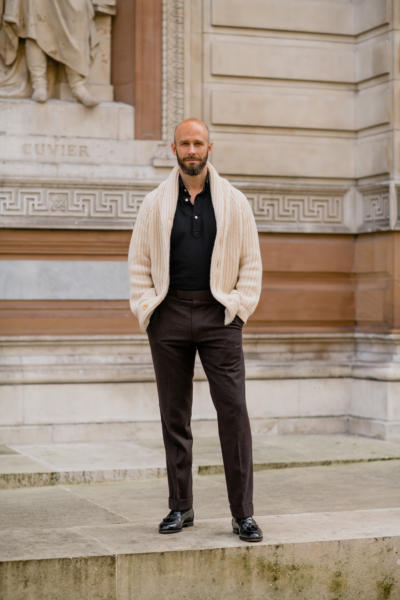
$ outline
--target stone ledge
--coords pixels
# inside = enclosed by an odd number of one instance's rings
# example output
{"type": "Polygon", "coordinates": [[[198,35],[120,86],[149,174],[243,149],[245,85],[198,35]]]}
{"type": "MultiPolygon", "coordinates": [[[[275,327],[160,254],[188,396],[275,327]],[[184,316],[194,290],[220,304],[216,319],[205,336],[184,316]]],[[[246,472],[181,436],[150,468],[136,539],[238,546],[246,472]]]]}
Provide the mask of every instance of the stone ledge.
{"type": "MultiPolygon", "coordinates": [[[[73,335],[37,336],[0,336],[0,384],[17,384],[61,382],[105,382],[154,381],[154,372],[147,337],[143,334],[131,335],[104,335],[82,336],[73,335]]],[[[397,382],[400,378],[400,334],[345,333],[329,334],[319,333],[307,334],[273,334],[244,334],[243,340],[247,371],[247,379],[340,378],[372,379],[397,382]]],[[[205,374],[197,361],[195,375],[196,380],[205,381],[205,374]]]]}
{"type": "MultiPolygon", "coordinates": [[[[252,546],[241,542],[231,531],[224,475],[207,475],[194,477],[195,503],[195,526],[175,536],[158,536],[157,525],[166,508],[167,484],[165,479],[126,481],[116,483],[1,490],[0,495],[0,575],[2,583],[2,600],[25,600],[27,584],[31,600],[86,600],[93,597],[103,600],[136,598],[156,600],[162,588],[164,598],[190,598],[212,600],[242,597],[246,600],[264,600],[267,593],[277,600],[286,600],[295,593],[297,600],[318,600],[332,596],[332,589],[343,600],[382,598],[397,598],[400,581],[399,567],[400,513],[398,506],[399,488],[398,465],[395,461],[378,462],[258,471],[254,475],[256,516],[264,531],[264,542],[252,546]]],[[[344,447],[348,455],[382,455],[382,449],[392,447],[398,454],[399,446],[370,440],[335,436],[310,438],[288,436],[267,441],[262,437],[264,457],[296,458],[321,456],[342,457],[344,447]]],[[[56,449],[70,464],[73,456],[82,462],[89,459],[81,446],[66,445],[47,448],[37,446],[24,449],[28,455],[46,454],[57,462],[56,449]]],[[[107,444],[102,453],[97,446],[91,457],[108,459],[107,444]]],[[[116,445],[113,459],[121,460],[121,448],[116,445]]],[[[211,445],[205,443],[203,457],[210,457],[211,445]]]]}
{"type": "MultiPolygon", "coordinates": [[[[239,596],[245,600],[261,600],[271,593],[276,600],[287,598],[295,590],[297,600],[318,600],[336,591],[342,600],[352,600],[356,598],[395,597],[400,585],[398,562],[400,550],[400,532],[394,523],[399,521],[398,511],[389,509],[382,511],[352,511],[348,513],[327,513],[262,517],[258,519],[266,534],[266,540],[256,545],[245,545],[229,532],[229,519],[197,520],[195,531],[185,532],[166,540],[154,535],[154,525],[116,525],[105,528],[83,528],[67,530],[33,530],[24,534],[25,542],[31,537],[30,545],[36,547],[40,535],[40,547],[49,539],[48,549],[40,559],[25,558],[5,559],[0,564],[3,600],[19,600],[25,597],[24,585],[28,583],[31,600],[53,600],[55,582],[58,600],[83,600],[95,596],[100,600],[125,600],[136,597],[146,600],[155,600],[163,589],[163,598],[186,599],[189,588],[192,598],[227,600],[239,596]],[[82,546],[85,542],[92,547],[83,558],[82,546]],[[133,551],[129,549],[129,539],[135,539],[133,551]],[[46,554],[56,554],[56,558],[47,558],[46,554]],[[139,549],[138,538],[142,540],[139,549]]],[[[8,534],[7,538],[18,539],[18,531],[8,534]]]]}
{"type": "Polygon", "coordinates": [[[366,437],[374,438],[397,441],[400,441],[400,420],[391,421],[369,418],[364,418],[357,416],[348,416],[348,432],[353,435],[368,436],[366,437]]]}
{"type": "MultiPolygon", "coordinates": [[[[64,156],[62,144],[68,145],[68,138],[76,136],[78,138],[121,140],[134,139],[134,108],[130,105],[111,101],[106,103],[102,103],[89,111],[86,107],[79,103],[72,101],[49,100],[45,103],[39,104],[29,99],[6,99],[0,98],[0,130],[8,136],[38,136],[34,139],[30,139],[28,143],[40,145],[45,136],[56,136],[55,147],[51,149],[50,153],[59,157],[68,156],[68,146],[65,146],[66,150],[64,156]],[[66,121],[68,125],[68,137],[66,135],[66,121]]],[[[79,151],[75,152],[79,157],[79,151]]],[[[30,154],[26,152],[28,158],[30,154]]]]}
{"type": "MultiPolygon", "coordinates": [[[[160,439],[161,435],[161,427],[159,419],[151,421],[119,421],[66,423],[50,424],[0,425],[0,444],[44,444],[53,443],[121,441],[160,439]]],[[[300,434],[309,435],[318,434],[335,435],[348,433],[348,418],[344,416],[314,416],[309,417],[251,418],[251,425],[253,434],[266,436],[300,434]]],[[[216,419],[194,419],[192,423],[192,430],[195,438],[218,436],[216,419]]],[[[385,437],[377,435],[373,437],[385,437]]]]}
{"type": "MultiPolygon", "coordinates": [[[[84,484],[152,479],[166,476],[165,455],[160,432],[156,439],[92,442],[44,444],[37,441],[33,444],[13,444],[0,448],[0,489],[28,488],[59,485],[84,484]]],[[[400,445],[393,443],[341,435],[323,435],[302,437],[298,435],[284,436],[271,436],[253,435],[253,458],[255,471],[261,471],[322,466],[332,466],[400,460],[400,445]]],[[[224,473],[217,432],[209,437],[198,437],[195,431],[193,474],[204,476],[224,473]]]]}

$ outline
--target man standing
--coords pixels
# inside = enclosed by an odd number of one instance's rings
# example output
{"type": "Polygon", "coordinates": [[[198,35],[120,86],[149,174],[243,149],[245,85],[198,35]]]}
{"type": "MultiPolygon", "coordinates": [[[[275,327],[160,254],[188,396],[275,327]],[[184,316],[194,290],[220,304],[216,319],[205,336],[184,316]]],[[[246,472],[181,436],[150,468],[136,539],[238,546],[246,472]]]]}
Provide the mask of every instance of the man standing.
{"type": "Polygon", "coordinates": [[[251,433],[245,398],[245,376],[242,343],[242,326],[257,305],[261,289],[261,262],[257,230],[251,209],[245,196],[219,175],[208,161],[208,154],[212,149],[206,125],[197,119],[187,119],[176,127],[172,148],[178,163],[167,179],[144,199],[134,228],[129,252],[130,296],[131,309],[138,319],[141,329],[148,334],[156,376],[168,475],[170,513],[160,522],[159,533],[175,533],[193,524],[192,471],[192,436],[191,429],[192,387],[196,350],[199,355],[209,383],[212,400],[216,409],[233,529],[244,541],[262,541],[262,532],[253,518],[253,474],[251,433]]]}

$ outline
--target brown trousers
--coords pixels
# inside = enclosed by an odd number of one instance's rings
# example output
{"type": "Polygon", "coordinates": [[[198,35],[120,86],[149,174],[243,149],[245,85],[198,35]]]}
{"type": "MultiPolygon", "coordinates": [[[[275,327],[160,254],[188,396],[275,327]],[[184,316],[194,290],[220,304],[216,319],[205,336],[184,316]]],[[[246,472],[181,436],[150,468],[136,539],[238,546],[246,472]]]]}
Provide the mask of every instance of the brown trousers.
{"type": "Polygon", "coordinates": [[[156,377],[166,458],[169,489],[169,507],[173,510],[181,510],[191,507],[193,502],[192,487],[192,443],[191,420],[194,365],[196,352],[198,352],[209,383],[211,396],[217,413],[219,434],[223,458],[228,495],[232,515],[239,518],[253,515],[253,473],[251,433],[245,398],[245,374],[242,344],[242,322],[237,316],[229,326],[224,325],[224,307],[214,299],[209,291],[175,291],[170,293],[153,314],[147,331],[151,348],[156,377]]]}

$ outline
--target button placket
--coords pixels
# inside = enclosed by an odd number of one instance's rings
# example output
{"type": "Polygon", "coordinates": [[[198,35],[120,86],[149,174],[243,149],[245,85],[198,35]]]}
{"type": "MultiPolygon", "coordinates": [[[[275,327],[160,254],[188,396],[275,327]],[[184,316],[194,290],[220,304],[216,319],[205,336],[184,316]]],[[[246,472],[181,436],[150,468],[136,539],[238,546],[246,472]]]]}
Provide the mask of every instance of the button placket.
{"type": "Polygon", "coordinates": [[[195,238],[199,238],[201,235],[201,219],[199,214],[193,214],[192,223],[192,234],[195,238]]]}

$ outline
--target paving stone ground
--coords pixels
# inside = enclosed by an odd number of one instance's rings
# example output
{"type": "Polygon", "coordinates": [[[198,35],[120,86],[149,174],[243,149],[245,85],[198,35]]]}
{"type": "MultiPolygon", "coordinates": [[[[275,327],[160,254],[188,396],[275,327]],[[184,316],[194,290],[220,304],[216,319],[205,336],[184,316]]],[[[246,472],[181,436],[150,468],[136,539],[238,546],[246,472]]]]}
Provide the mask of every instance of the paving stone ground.
{"type": "MultiPolygon", "coordinates": [[[[12,572],[12,565],[29,565],[37,559],[77,560],[101,557],[137,556],[141,560],[150,552],[161,562],[167,552],[194,552],[236,549],[240,554],[247,545],[231,532],[229,511],[218,443],[215,439],[200,439],[195,444],[194,494],[195,526],[173,536],[160,536],[157,531],[158,522],[168,512],[164,454],[159,442],[9,446],[0,448],[1,481],[0,498],[0,564],[12,572]],[[58,483],[50,478],[51,474],[75,475],[72,483],[58,483]],[[87,473],[92,473],[91,483],[82,483],[87,473]]],[[[279,436],[254,439],[256,517],[264,531],[264,541],[258,546],[268,552],[279,547],[290,553],[297,544],[310,544],[315,551],[315,544],[357,544],[380,540],[379,544],[393,543],[388,550],[397,558],[386,569],[384,578],[392,567],[400,570],[400,556],[395,548],[400,542],[400,444],[347,436],[279,436]]],[[[340,551],[335,545],[335,569],[340,551]]],[[[150,592],[142,598],[156,598],[150,592]]],[[[13,582],[17,575],[9,575],[13,582]]]]}

